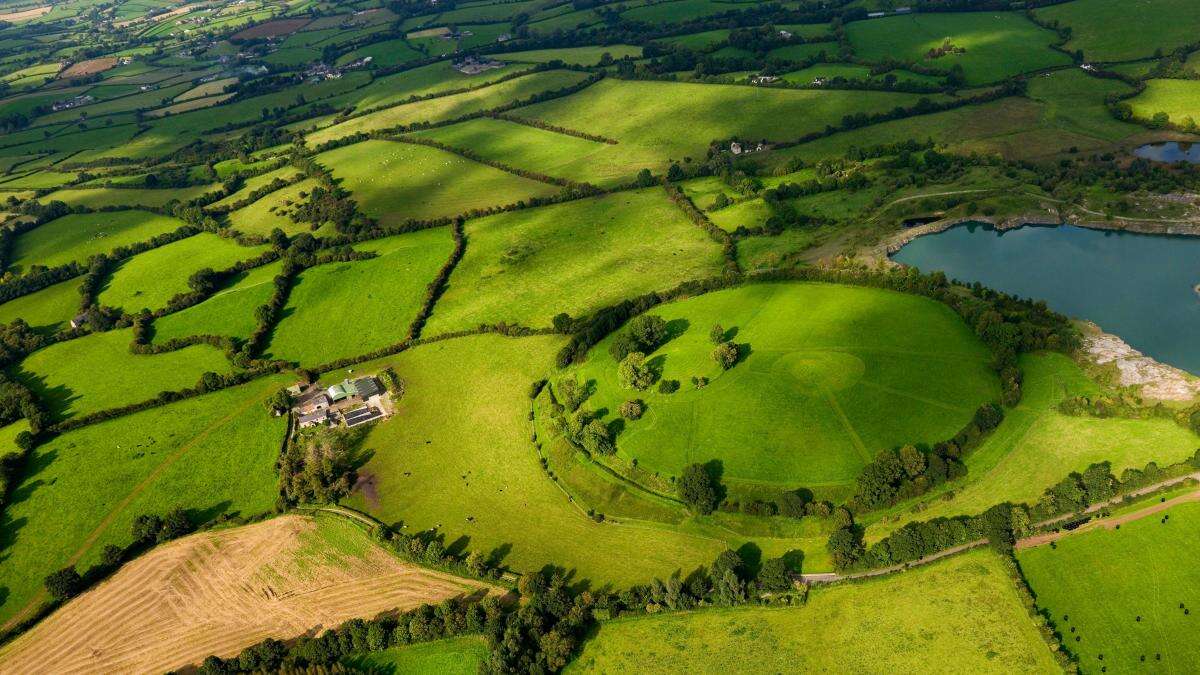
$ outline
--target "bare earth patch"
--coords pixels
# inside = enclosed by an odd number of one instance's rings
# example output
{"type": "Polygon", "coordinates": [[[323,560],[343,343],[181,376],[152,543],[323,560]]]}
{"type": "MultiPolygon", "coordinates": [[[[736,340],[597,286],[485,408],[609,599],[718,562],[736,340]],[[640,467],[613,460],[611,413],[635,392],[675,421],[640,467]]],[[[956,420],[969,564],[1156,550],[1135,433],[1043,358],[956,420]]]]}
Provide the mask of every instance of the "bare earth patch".
{"type": "Polygon", "coordinates": [[[1139,387],[1142,397],[1157,400],[1190,401],[1200,394],[1200,380],[1184,371],[1159,362],[1137,351],[1118,336],[1101,332],[1093,332],[1085,334],[1083,348],[1088,357],[1099,365],[1115,364],[1119,374],[1119,383],[1123,386],[1139,387]]]}
{"type": "Polygon", "coordinates": [[[196,664],[210,653],[228,657],[268,637],[285,639],[331,627],[355,617],[367,617],[491,589],[479,583],[405,563],[354,532],[349,546],[319,545],[318,527],[327,527],[308,517],[289,515],[252,525],[193,535],[160,547],[129,563],[102,584],[74,600],[0,651],[0,673],[161,672],[196,664]]]}
{"type": "Polygon", "coordinates": [[[37,18],[46,14],[52,10],[52,4],[39,7],[13,12],[0,14],[0,21],[4,21],[12,23],[37,18]]]}
{"type": "Polygon", "coordinates": [[[72,65],[59,74],[59,79],[67,79],[84,76],[106,71],[114,67],[117,63],[118,59],[114,57],[104,57],[79,62],[72,65]]]}

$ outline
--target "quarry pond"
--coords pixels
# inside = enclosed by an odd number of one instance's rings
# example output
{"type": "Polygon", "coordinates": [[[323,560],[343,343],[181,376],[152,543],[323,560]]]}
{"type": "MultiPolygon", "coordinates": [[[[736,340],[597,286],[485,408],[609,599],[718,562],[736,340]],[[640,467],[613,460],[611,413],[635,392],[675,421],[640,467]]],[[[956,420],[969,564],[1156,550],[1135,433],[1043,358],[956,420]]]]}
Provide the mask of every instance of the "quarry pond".
{"type": "Polygon", "coordinates": [[[1200,144],[1172,142],[1146,144],[1135,149],[1133,153],[1137,157],[1154,161],[1170,163],[1182,162],[1193,163],[1200,163],[1200,144]]]}
{"type": "Polygon", "coordinates": [[[1069,316],[1093,321],[1107,332],[1117,334],[1135,348],[1158,360],[1200,375],[1200,245],[1200,238],[1107,231],[1070,226],[1027,226],[1002,231],[984,223],[968,223],[911,241],[891,257],[894,261],[930,272],[940,270],[952,278],[969,283],[977,282],[1019,296],[1045,300],[1050,307],[1069,316]]]}

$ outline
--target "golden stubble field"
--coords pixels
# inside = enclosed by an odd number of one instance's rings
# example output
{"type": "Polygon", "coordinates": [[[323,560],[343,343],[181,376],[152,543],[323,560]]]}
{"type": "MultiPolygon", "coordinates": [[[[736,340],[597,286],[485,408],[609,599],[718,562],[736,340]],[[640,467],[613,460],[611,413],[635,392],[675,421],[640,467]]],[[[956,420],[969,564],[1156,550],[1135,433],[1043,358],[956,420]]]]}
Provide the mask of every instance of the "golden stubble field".
{"type": "Polygon", "coordinates": [[[91,591],[84,593],[0,651],[0,671],[8,673],[161,672],[199,663],[207,655],[231,656],[268,637],[284,639],[317,632],[356,617],[369,617],[394,609],[404,610],[458,596],[498,591],[479,583],[408,564],[375,545],[351,523],[329,516],[313,518],[290,515],[247,526],[195,535],[164,545],[134,560],[91,591]]]}

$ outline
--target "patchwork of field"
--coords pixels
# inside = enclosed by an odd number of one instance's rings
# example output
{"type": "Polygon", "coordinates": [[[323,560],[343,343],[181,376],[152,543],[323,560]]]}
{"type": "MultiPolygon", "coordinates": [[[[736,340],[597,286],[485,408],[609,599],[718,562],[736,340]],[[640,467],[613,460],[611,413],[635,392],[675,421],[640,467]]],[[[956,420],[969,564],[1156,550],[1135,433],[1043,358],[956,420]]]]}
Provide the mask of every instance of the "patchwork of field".
{"type": "Polygon", "coordinates": [[[612,336],[592,349],[585,364],[563,376],[597,384],[585,406],[607,412],[606,421],[614,418],[623,401],[634,397],[645,401],[646,411],[642,419],[625,423],[617,438],[618,455],[651,472],[678,476],[685,465],[719,460],[723,466],[723,482],[815,487],[852,483],[863,465],[880,451],[907,444],[932,443],[952,437],[971,420],[979,405],[999,398],[997,379],[988,367],[989,353],[952,311],[934,301],[892,292],[821,284],[763,284],[716,292],[655,308],[652,313],[666,319],[671,340],[646,356],[661,378],[682,383],[676,393],[625,390],[617,384],[617,364],[608,351],[612,336]],[[710,329],[718,323],[744,353],[737,364],[725,372],[711,357],[710,329]],[[702,389],[691,384],[693,377],[707,377],[711,382],[702,389]]]}
{"type": "Polygon", "coordinates": [[[1057,23],[1071,28],[1071,38],[1064,47],[1070,50],[1082,50],[1086,59],[1097,61],[1118,61],[1150,56],[1160,49],[1165,54],[1177,47],[1194,43],[1197,24],[1194,5],[1188,0],[1074,0],[1069,2],[1037,9],[1035,13],[1041,21],[1057,23]]]}
{"type": "MultiPolygon", "coordinates": [[[[0,667],[17,672],[29,670],[131,672],[165,671],[197,663],[208,655],[235,656],[241,649],[269,637],[284,638],[337,625],[346,620],[386,611],[403,610],[453,597],[485,594],[490,590],[479,583],[407,564],[373,543],[358,523],[328,513],[312,516],[288,515],[251,525],[193,535],[158,548],[124,567],[121,571],[61,610],[0,651],[0,667]]],[[[462,639],[460,653],[468,658],[478,653],[470,639],[462,639]]]]}
{"type": "Polygon", "coordinates": [[[424,220],[461,215],[479,209],[516,203],[534,197],[547,197],[559,191],[557,186],[518,176],[436,148],[391,141],[370,140],[323,153],[314,158],[331,171],[342,187],[351,191],[361,211],[388,226],[411,220],[424,220]]]}
{"type": "Polygon", "coordinates": [[[357,246],[357,250],[377,253],[379,257],[362,261],[330,263],[306,270],[297,277],[281,320],[275,328],[268,351],[272,357],[295,361],[310,366],[367,353],[403,341],[425,298],[425,290],[454,248],[449,228],[443,227],[366,242],[357,246]]]}
{"type": "Polygon", "coordinates": [[[758,672],[822,672],[1051,673],[1059,670],[1022,603],[1012,580],[993,553],[979,550],[907,572],[861,583],[813,588],[804,607],[713,609],[604,621],[593,639],[589,640],[566,672],[715,673],[751,670],[758,672]]]}
{"type": "Polygon", "coordinates": [[[961,66],[968,83],[975,84],[994,82],[1016,74],[1056,66],[1070,65],[1069,56],[1048,47],[1058,39],[1054,33],[1038,26],[1017,13],[989,13],[979,12],[938,14],[920,13],[849,23],[845,30],[856,56],[878,62],[889,57],[935,69],[948,70],[957,65],[961,66]],[[947,44],[966,51],[935,56],[936,51],[947,44]]]}
{"type": "Polygon", "coordinates": [[[790,90],[742,86],[619,80],[606,79],[574,95],[518,109],[512,114],[615,139],[622,143],[641,148],[663,159],[682,160],[687,157],[702,158],[710,141],[734,136],[746,139],[790,140],[839,122],[849,113],[884,112],[898,106],[914,105],[921,96],[903,93],[790,90]]]}
{"type": "Polygon", "coordinates": [[[1200,601],[1200,570],[1192,563],[1192,543],[1200,536],[1200,504],[1184,503],[1163,512],[1121,524],[1118,529],[1100,528],[1058,540],[1053,547],[1047,545],[1020,550],[1017,559],[1039,602],[1062,635],[1066,646],[1084,664],[1102,663],[1115,672],[1130,672],[1150,669],[1163,672],[1186,672],[1200,657],[1200,649],[1194,640],[1196,619],[1187,611],[1200,601]]]}
{"type": "Polygon", "coordinates": [[[1047,353],[1022,356],[1020,363],[1024,376],[1022,401],[1014,408],[1006,410],[1005,420],[980,446],[965,458],[969,474],[955,486],[953,498],[931,493],[923,509],[910,513],[911,504],[898,506],[892,519],[869,526],[868,538],[879,538],[910,521],[981,512],[999,502],[1032,503],[1049,487],[1074,471],[1082,471],[1092,463],[1109,461],[1116,476],[1127,468],[1142,468],[1151,460],[1162,466],[1190,457],[1196,448],[1196,435],[1169,420],[1075,417],[1058,412],[1057,403],[1069,396],[1097,394],[1099,388],[1069,358],[1059,354],[1047,353]]]}
{"type": "MultiPolygon", "coordinates": [[[[47,609],[49,574],[70,565],[85,575],[86,592],[0,643],[0,672],[190,672],[211,654],[228,657],[267,637],[290,641],[346,621],[501,590],[405,562],[375,542],[372,522],[442,545],[449,556],[519,574],[562,569],[574,595],[651,584],[648,613],[589,623],[564,661],[573,672],[1057,672],[1059,668],[1007,560],[981,548],[878,578],[792,589],[786,604],[751,584],[743,607],[705,588],[703,569],[725,550],[738,551],[747,580],[780,557],[794,574],[834,570],[840,504],[873,478],[862,471],[881,450],[949,440],[1001,391],[979,330],[997,337],[990,313],[968,325],[945,303],[875,287],[783,281],[804,264],[878,264],[880,241],[925,218],[1100,211],[1192,222],[1197,178],[1182,167],[1129,162],[1129,149],[1162,139],[1185,141],[1200,115],[1196,9],[1186,0],[1082,0],[981,11],[864,1],[628,0],[615,4],[538,0],[475,0],[385,9],[379,0],[244,0],[224,6],[156,0],[65,0],[53,6],[18,0],[0,13],[0,212],[0,273],[3,376],[29,388],[46,417],[41,429],[13,384],[0,385],[0,633],[47,609]],[[313,376],[323,385],[393,369],[393,414],[303,454],[304,468],[279,458],[286,435],[307,444],[310,419],[281,414],[283,388],[313,376]],[[627,332],[622,304],[640,298],[633,309],[663,318],[667,335],[646,357],[655,382],[643,390],[624,386],[611,348],[627,332]],[[615,444],[615,455],[580,451],[551,413],[572,379],[615,444]],[[204,532],[140,550],[112,571],[94,567],[131,543],[137,517],[181,508],[204,532]],[[677,478],[696,462],[716,472],[719,508],[705,515],[677,478]],[[27,293],[44,269],[90,262],[114,254],[98,279],[79,276],[27,293]],[[267,262],[227,277],[185,309],[164,311],[208,271],[267,262]],[[705,598],[696,611],[656,613],[673,578],[705,598]],[[319,506],[306,502],[341,477],[353,465],[351,493],[319,506]],[[55,200],[74,212],[20,232],[55,200]],[[129,251],[186,226],[197,233],[129,256],[129,251]],[[200,336],[195,345],[155,355],[140,347],[200,336]],[[701,279],[723,290],[653,298],[701,279]],[[719,364],[713,348],[729,341],[738,352],[732,366],[719,364]],[[678,188],[705,218],[670,201],[678,188]],[[796,494],[822,502],[794,511],[796,494]],[[560,351],[586,337],[587,354],[560,351]]],[[[1199,502],[1017,553],[1039,603],[1084,671],[1186,670],[1199,657],[1188,621],[1200,580],[1187,556],[1200,524],[1199,502]]],[[[1021,354],[1022,398],[964,459],[967,474],[890,508],[854,514],[868,545],[912,521],[979,513],[1000,502],[1031,503],[1069,473],[1106,461],[1114,471],[1180,462],[1198,452],[1195,431],[1162,415],[1100,417],[1064,414],[1063,399],[1114,395],[1109,376],[1057,352],[1021,354]]],[[[481,634],[349,656],[331,668],[394,673],[478,672],[515,643],[498,650],[481,634]]],[[[554,668],[557,637],[525,625],[520,670],[554,668]]],[[[1039,345],[1041,326],[1019,322],[1015,341],[1039,345]]]]}
{"type": "Polygon", "coordinates": [[[549,561],[575,572],[574,580],[622,586],[707,563],[728,546],[738,547],[747,539],[726,533],[702,534],[640,524],[596,523],[577,507],[543,473],[529,438],[529,384],[551,366],[554,353],[563,342],[559,336],[544,336],[516,339],[493,336],[475,336],[430,343],[382,361],[357,366],[363,373],[389,365],[405,375],[406,391],[396,413],[405,423],[373,426],[362,445],[375,453],[361,469],[358,490],[344,503],[390,523],[403,522],[406,531],[415,532],[436,528],[448,542],[459,542],[521,573],[540,568],[549,561]]]}
{"type": "Polygon", "coordinates": [[[672,203],[661,189],[651,188],[483,218],[466,222],[467,249],[425,329],[429,335],[503,322],[546,328],[560,311],[579,317],[624,298],[655,290],[666,290],[685,280],[719,275],[722,268],[721,250],[672,203]]]}
{"type": "Polygon", "coordinates": [[[0,570],[0,587],[7,589],[0,601],[0,623],[6,627],[45,597],[41,581],[46,575],[71,563],[84,569],[100,561],[100,550],[107,544],[123,546],[131,542],[130,527],[136,516],[147,513],[163,514],[175,507],[191,508],[198,519],[212,519],[224,513],[252,516],[271,510],[277,493],[274,465],[287,421],[267,415],[261,402],[287,384],[287,377],[275,377],[69,431],[37,447],[33,454],[27,479],[16,489],[0,523],[0,550],[5,558],[0,570]]]}

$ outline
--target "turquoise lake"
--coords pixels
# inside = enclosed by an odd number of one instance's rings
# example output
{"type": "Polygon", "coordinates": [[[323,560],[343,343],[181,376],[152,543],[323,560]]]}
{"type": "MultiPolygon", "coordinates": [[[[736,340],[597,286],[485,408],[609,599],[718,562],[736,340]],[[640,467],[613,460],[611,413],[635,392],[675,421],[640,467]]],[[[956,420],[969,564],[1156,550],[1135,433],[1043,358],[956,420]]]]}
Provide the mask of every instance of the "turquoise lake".
{"type": "Polygon", "coordinates": [[[1200,296],[1194,288],[1200,283],[1200,237],[1153,235],[1093,230],[1071,226],[1029,226],[1001,232],[986,224],[964,224],[941,233],[917,238],[892,256],[893,260],[928,272],[942,270],[951,278],[981,284],[1019,296],[1045,300],[1050,307],[1071,317],[1091,320],[1151,357],[1200,375],[1200,296]]]}

